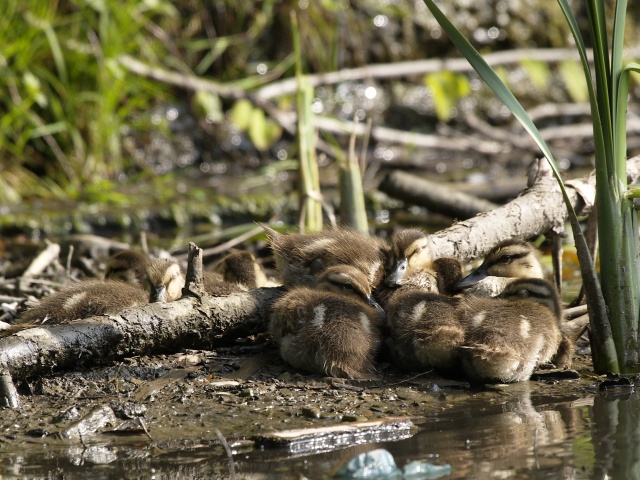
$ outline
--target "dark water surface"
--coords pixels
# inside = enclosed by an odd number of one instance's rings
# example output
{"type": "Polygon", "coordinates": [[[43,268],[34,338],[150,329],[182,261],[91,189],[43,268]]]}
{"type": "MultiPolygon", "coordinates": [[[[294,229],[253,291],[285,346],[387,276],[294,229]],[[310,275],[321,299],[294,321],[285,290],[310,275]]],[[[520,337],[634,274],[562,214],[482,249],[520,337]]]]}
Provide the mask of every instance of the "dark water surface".
{"type": "MultiPolygon", "coordinates": [[[[388,449],[399,467],[414,459],[440,465],[451,464],[452,474],[448,478],[488,479],[493,478],[612,478],[617,479],[640,478],[640,395],[632,389],[598,391],[584,379],[577,381],[562,381],[550,386],[536,382],[494,387],[457,401],[455,391],[443,395],[443,411],[424,411],[425,421],[417,426],[413,435],[403,440],[363,444],[329,452],[295,456],[282,449],[252,449],[233,445],[236,478],[301,478],[318,479],[329,478],[343,464],[357,454],[378,448],[388,449]]],[[[143,478],[166,479],[197,478],[231,478],[229,461],[214,436],[201,442],[154,443],[144,436],[134,437],[92,439],[71,445],[57,440],[27,442],[14,451],[4,449],[0,462],[0,478],[143,478]]]]}

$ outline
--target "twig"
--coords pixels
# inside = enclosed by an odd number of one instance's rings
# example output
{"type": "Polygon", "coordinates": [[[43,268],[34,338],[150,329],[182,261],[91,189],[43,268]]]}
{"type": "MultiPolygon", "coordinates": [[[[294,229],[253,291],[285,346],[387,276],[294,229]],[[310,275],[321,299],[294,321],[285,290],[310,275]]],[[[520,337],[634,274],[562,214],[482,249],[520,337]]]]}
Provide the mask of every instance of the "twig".
{"type": "Polygon", "coordinates": [[[44,271],[51,263],[57,259],[60,253],[60,245],[55,243],[51,243],[33,260],[22,276],[19,283],[19,290],[24,291],[28,289],[28,286],[34,276],[38,275],[44,271]]]}
{"type": "Polygon", "coordinates": [[[188,263],[186,275],[185,285],[182,291],[184,296],[192,295],[201,298],[205,293],[203,281],[203,264],[202,259],[203,255],[203,251],[192,242],[190,242],[188,252],[188,263]]]}

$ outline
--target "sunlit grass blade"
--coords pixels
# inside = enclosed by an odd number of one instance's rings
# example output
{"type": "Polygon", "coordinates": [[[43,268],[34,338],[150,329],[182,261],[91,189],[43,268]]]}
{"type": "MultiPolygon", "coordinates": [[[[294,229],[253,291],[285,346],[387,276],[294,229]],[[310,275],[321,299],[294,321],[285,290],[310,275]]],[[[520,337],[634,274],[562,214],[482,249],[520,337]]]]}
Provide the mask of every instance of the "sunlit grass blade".
{"type": "Polygon", "coordinates": [[[298,83],[297,101],[298,107],[298,140],[300,164],[300,227],[306,231],[321,231],[323,225],[320,187],[318,167],[316,160],[315,143],[315,133],[313,125],[313,114],[311,108],[311,104],[313,100],[313,90],[307,78],[302,74],[302,57],[299,37],[297,17],[293,11],[291,17],[294,49],[296,58],[296,76],[298,83]]]}

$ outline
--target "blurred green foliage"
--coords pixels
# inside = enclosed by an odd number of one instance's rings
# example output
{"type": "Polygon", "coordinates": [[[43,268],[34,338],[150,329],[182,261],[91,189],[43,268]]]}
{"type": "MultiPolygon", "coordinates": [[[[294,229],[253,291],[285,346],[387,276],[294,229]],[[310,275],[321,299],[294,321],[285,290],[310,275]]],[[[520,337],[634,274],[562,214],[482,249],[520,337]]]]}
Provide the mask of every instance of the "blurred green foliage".
{"type": "MultiPolygon", "coordinates": [[[[138,140],[152,137],[146,133],[168,130],[166,123],[153,123],[150,113],[154,107],[176,101],[191,106],[193,116],[201,123],[200,135],[209,136],[231,116],[263,155],[281,136],[281,130],[260,107],[227,103],[211,93],[188,92],[130,72],[117,61],[125,54],[153,67],[211,79],[248,91],[273,80],[294,76],[290,12],[297,12],[305,73],[317,73],[375,63],[445,56],[453,50],[434,20],[412,0],[264,0],[255,2],[178,0],[3,0],[0,18],[0,174],[0,204],[14,203],[30,197],[96,200],[121,204],[122,198],[114,194],[126,183],[139,182],[156,174],[138,151],[138,140]]],[[[500,2],[500,9],[490,8],[494,0],[483,2],[452,2],[446,7],[469,38],[476,38],[478,48],[488,49],[565,46],[568,36],[566,25],[546,0],[526,2],[500,2]],[[487,31],[497,24],[505,34],[492,39],[474,33],[487,31]]],[[[443,120],[461,94],[462,80],[458,78],[453,98],[442,81],[435,82],[439,114],[443,120]]],[[[294,109],[294,96],[279,99],[279,108],[294,109]]],[[[563,74],[573,77],[569,69],[563,74]]]]}

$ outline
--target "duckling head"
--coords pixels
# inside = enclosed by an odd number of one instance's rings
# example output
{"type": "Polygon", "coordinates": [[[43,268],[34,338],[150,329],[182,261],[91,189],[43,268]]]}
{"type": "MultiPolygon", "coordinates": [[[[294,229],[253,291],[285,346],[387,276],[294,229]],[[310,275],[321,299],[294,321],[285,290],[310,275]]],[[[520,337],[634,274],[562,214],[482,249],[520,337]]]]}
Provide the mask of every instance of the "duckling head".
{"type": "Polygon", "coordinates": [[[105,280],[110,280],[126,282],[135,286],[144,287],[146,276],[146,270],[149,263],[148,257],[142,253],[132,250],[123,250],[110,256],[107,261],[105,273],[105,280]]]}
{"type": "Polygon", "coordinates": [[[176,300],[181,297],[183,288],[185,283],[185,279],[177,262],[167,259],[156,259],[149,264],[146,270],[146,285],[150,293],[149,303],[159,302],[168,302],[176,300]]]}
{"type": "Polygon", "coordinates": [[[374,300],[369,280],[365,274],[357,268],[350,265],[336,265],[326,269],[319,277],[316,284],[316,288],[337,293],[361,300],[363,300],[369,305],[375,308],[380,316],[384,316],[384,311],[380,305],[374,300]]]}
{"type": "Polygon", "coordinates": [[[408,275],[433,268],[433,257],[428,236],[420,230],[416,229],[405,229],[394,233],[391,238],[392,249],[389,252],[388,264],[389,272],[385,280],[386,285],[391,287],[402,285],[408,275]]]}
{"type": "Polygon", "coordinates": [[[538,258],[538,252],[530,243],[520,240],[511,239],[500,243],[490,250],[481,266],[457,283],[456,288],[466,288],[474,284],[488,276],[518,278],[544,278],[544,274],[542,266],[538,258]]]}
{"type": "Polygon", "coordinates": [[[513,280],[498,297],[509,300],[522,299],[529,299],[537,302],[549,308],[554,314],[557,319],[561,318],[562,309],[561,304],[557,290],[554,285],[544,279],[532,278],[525,278],[513,280]]]}
{"type": "Polygon", "coordinates": [[[234,251],[223,258],[216,266],[215,271],[221,274],[226,282],[239,284],[249,288],[255,288],[266,285],[268,282],[266,275],[251,252],[245,251],[234,251]]]}

